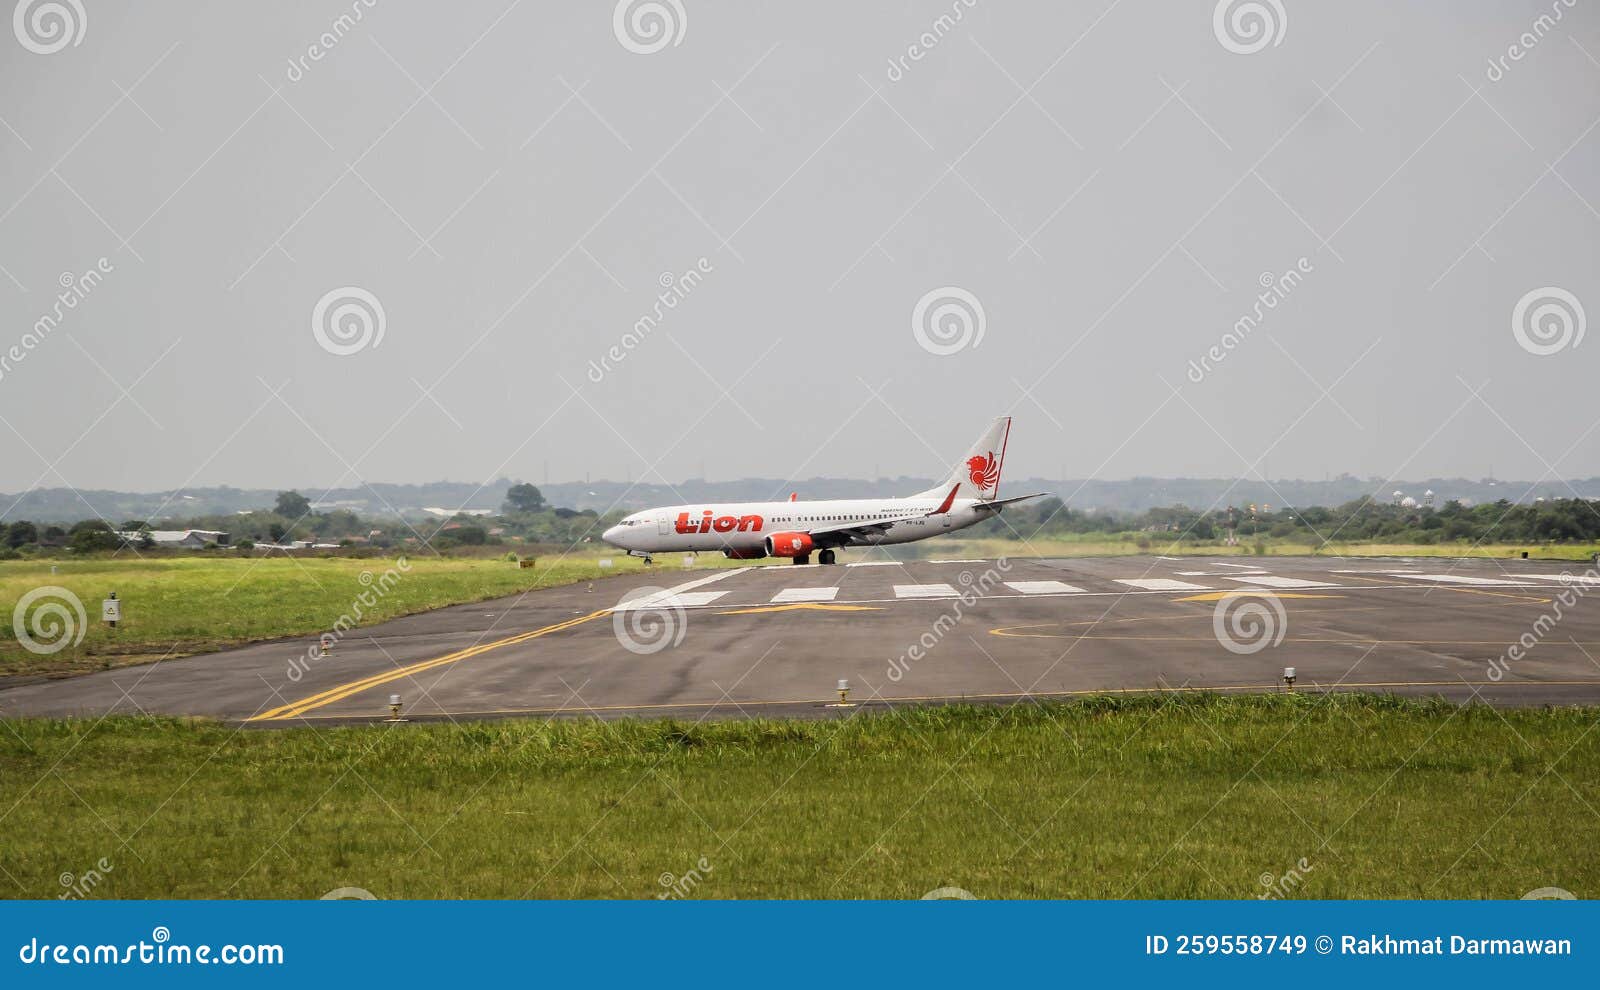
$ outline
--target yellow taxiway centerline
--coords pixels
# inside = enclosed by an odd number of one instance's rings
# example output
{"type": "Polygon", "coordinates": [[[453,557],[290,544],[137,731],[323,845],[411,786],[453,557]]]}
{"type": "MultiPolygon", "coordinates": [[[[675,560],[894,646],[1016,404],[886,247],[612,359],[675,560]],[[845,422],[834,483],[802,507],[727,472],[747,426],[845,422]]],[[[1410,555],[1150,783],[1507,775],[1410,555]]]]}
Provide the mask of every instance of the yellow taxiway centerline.
{"type": "Polygon", "coordinates": [[[261,713],[245,720],[249,722],[275,720],[301,717],[304,713],[367,690],[438,667],[455,663],[498,648],[528,641],[548,634],[565,630],[611,613],[612,609],[607,608],[527,632],[472,646],[440,657],[400,667],[332,688],[306,698],[261,713]]]}

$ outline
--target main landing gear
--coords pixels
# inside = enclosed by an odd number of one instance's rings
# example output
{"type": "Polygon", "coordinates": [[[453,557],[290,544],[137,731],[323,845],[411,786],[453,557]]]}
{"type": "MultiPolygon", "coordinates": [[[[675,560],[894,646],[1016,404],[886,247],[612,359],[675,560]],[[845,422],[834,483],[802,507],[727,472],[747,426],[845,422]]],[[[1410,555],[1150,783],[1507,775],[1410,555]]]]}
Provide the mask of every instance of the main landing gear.
{"type": "MultiPolygon", "coordinates": [[[[834,565],[836,561],[835,550],[831,549],[823,549],[818,552],[819,563],[823,565],[834,565]]],[[[795,556],[792,560],[795,565],[809,565],[811,561],[809,554],[795,556]]]]}

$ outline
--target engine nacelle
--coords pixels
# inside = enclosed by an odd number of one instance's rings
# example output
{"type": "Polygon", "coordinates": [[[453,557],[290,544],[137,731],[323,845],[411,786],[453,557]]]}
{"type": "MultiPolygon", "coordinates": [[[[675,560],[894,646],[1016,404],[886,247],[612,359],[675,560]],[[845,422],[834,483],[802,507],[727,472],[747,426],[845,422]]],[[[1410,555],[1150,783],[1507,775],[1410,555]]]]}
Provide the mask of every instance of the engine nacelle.
{"type": "Polygon", "coordinates": [[[773,556],[788,557],[797,557],[809,554],[814,548],[814,542],[808,533],[800,532],[785,532],[769,535],[764,542],[764,546],[767,553],[773,556]]]}
{"type": "Polygon", "coordinates": [[[764,547],[754,547],[756,548],[727,549],[723,551],[726,558],[731,559],[745,560],[765,558],[768,554],[764,547]]]}

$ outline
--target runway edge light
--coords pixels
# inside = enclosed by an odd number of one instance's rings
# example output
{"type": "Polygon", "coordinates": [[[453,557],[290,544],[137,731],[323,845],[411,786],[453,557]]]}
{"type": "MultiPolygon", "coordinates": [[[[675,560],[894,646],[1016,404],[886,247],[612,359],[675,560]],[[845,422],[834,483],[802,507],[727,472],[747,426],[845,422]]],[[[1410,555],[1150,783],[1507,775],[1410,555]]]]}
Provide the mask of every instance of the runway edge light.
{"type": "Polygon", "coordinates": [[[850,689],[848,680],[842,678],[837,681],[837,685],[836,689],[839,696],[838,702],[829,704],[825,707],[855,707],[854,704],[848,701],[848,694],[850,689]]]}

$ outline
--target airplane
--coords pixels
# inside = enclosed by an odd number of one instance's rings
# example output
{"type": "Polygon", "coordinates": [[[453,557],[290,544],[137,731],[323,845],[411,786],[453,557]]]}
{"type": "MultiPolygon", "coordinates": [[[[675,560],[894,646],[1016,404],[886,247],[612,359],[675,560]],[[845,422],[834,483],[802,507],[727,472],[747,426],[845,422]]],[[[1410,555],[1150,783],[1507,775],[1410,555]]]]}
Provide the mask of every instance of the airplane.
{"type": "Polygon", "coordinates": [[[1006,505],[1045,496],[1045,492],[999,499],[998,488],[1011,422],[1010,416],[996,418],[941,484],[908,497],[811,500],[800,501],[793,492],[787,501],[677,505],[634,512],[603,532],[602,540],[650,563],[654,553],[720,551],[732,559],[791,558],[794,564],[808,564],[814,551],[822,565],[835,565],[837,548],[901,544],[943,535],[977,524],[999,514],[1006,505]]]}

